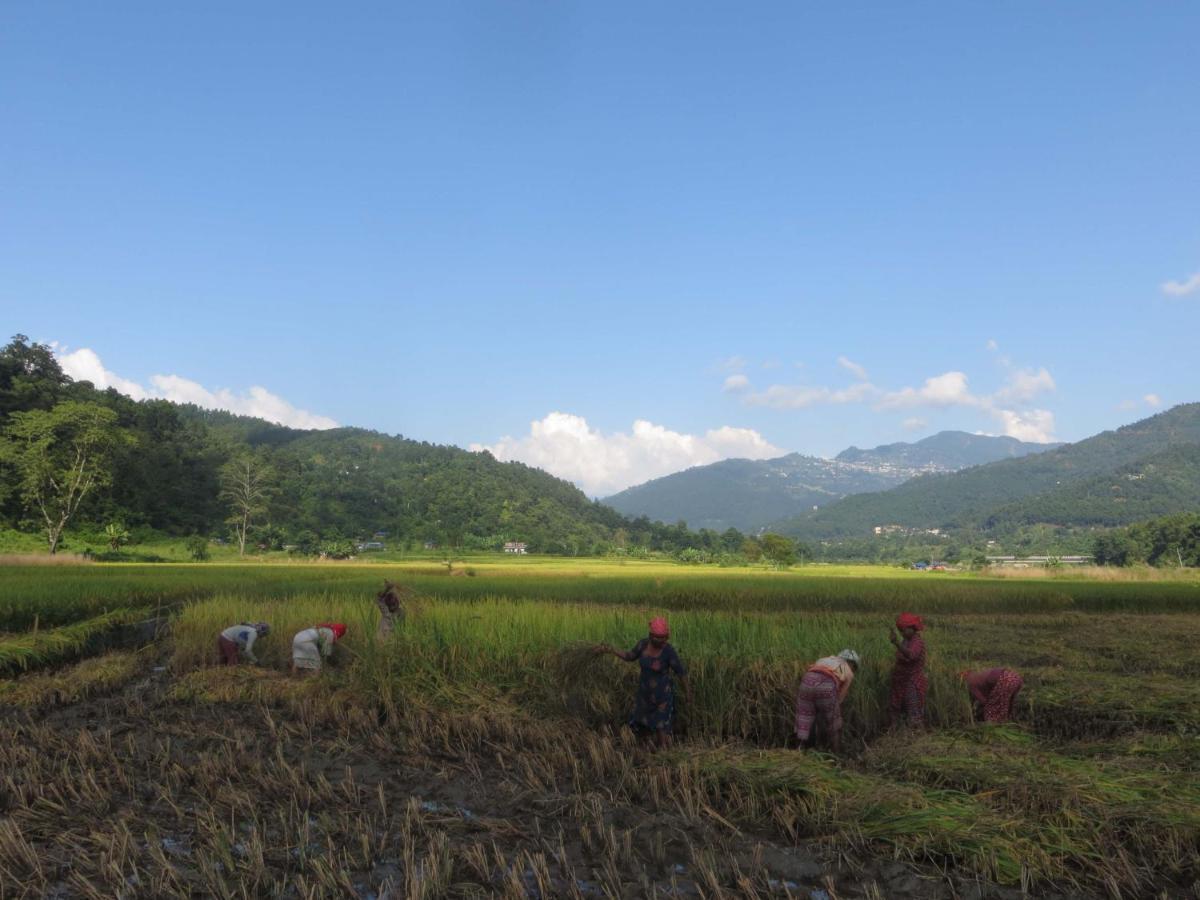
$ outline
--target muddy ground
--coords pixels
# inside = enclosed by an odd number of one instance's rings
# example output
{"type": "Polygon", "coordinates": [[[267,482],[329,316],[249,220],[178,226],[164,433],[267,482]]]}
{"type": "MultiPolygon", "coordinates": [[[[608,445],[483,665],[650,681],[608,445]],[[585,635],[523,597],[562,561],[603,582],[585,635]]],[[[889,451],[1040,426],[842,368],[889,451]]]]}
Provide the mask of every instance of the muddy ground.
{"type": "MultiPolygon", "coordinates": [[[[1015,898],[1022,893],[908,861],[865,857],[841,847],[789,839],[783,828],[745,829],[671,782],[672,776],[626,736],[492,716],[433,711],[365,709],[337,692],[312,691],[280,701],[217,700],[184,690],[165,668],[150,665],[134,681],[108,696],[37,711],[0,710],[0,898],[135,897],[626,897],[971,898],[1015,898]]],[[[260,678],[248,671],[229,678],[260,678]]]]}

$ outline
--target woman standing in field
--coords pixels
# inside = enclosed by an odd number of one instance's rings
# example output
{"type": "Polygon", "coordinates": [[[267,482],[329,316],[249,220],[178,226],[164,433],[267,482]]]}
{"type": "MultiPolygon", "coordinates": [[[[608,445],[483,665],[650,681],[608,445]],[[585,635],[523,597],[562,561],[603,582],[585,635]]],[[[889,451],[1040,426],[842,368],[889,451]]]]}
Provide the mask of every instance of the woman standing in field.
{"type": "Polygon", "coordinates": [[[244,653],[247,661],[256,665],[258,661],[252,650],[256,639],[269,633],[270,627],[266,622],[254,623],[244,622],[225,629],[218,637],[218,653],[221,665],[228,666],[237,665],[240,660],[240,655],[244,653]]]}
{"type": "Polygon", "coordinates": [[[796,702],[795,732],[802,748],[808,744],[814,722],[819,719],[833,752],[839,752],[842,726],[841,704],[847,694],[860,662],[860,656],[852,649],[844,649],[836,655],[820,659],[808,669],[801,682],[796,702]]]}
{"type": "Polygon", "coordinates": [[[389,581],[385,581],[385,588],[376,598],[381,615],[376,632],[377,638],[385,640],[392,634],[398,624],[402,624],[405,617],[405,612],[401,602],[401,597],[411,592],[406,588],[389,581]]]}
{"type": "Polygon", "coordinates": [[[1012,707],[1016,696],[1023,686],[1023,680],[1020,675],[1011,669],[999,667],[986,670],[974,671],[963,671],[958,674],[965,683],[973,699],[976,715],[982,717],[983,721],[991,723],[1007,722],[1012,716],[1012,707]]]}
{"type": "Polygon", "coordinates": [[[665,618],[658,617],[649,622],[649,637],[641,639],[629,652],[619,651],[606,644],[597,645],[593,651],[597,653],[610,653],[627,662],[637,662],[640,667],[640,678],[630,725],[636,732],[645,737],[653,735],[659,748],[665,748],[671,745],[675,707],[675,695],[672,674],[677,675],[690,703],[692,694],[685,667],[674,648],[668,643],[669,627],[665,618]]]}
{"type": "Polygon", "coordinates": [[[335,643],[343,637],[347,629],[343,623],[324,623],[298,632],[293,640],[291,673],[304,675],[321,670],[323,660],[332,654],[335,643]]]}
{"type": "Polygon", "coordinates": [[[889,640],[896,648],[895,663],[891,679],[890,710],[891,723],[894,724],[902,713],[910,726],[923,726],[927,688],[927,680],[925,672],[926,648],[919,634],[924,627],[921,617],[911,613],[903,613],[897,618],[894,631],[889,631],[889,640]]]}

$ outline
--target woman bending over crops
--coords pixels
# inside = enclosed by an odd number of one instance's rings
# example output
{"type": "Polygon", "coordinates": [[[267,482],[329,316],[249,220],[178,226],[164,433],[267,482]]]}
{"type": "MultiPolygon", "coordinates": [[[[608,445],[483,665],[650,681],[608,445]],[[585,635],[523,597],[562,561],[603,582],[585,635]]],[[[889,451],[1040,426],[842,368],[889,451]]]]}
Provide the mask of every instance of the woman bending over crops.
{"type": "Polygon", "coordinates": [[[801,682],[796,702],[795,732],[802,748],[808,743],[814,722],[819,719],[831,748],[835,753],[840,751],[840,738],[842,727],[841,704],[847,694],[860,662],[860,656],[852,649],[844,649],[835,656],[822,658],[809,667],[801,682]]]}
{"type": "Polygon", "coordinates": [[[637,662],[640,667],[640,678],[630,725],[638,734],[647,737],[653,735],[659,748],[666,748],[671,744],[675,706],[675,695],[672,674],[678,675],[680,684],[687,694],[689,702],[693,699],[691,687],[686,677],[686,669],[674,648],[668,643],[669,627],[665,618],[658,617],[649,622],[649,637],[641,639],[629,652],[619,651],[606,644],[597,645],[594,649],[596,653],[610,653],[627,662],[637,662]]]}
{"type": "Polygon", "coordinates": [[[1001,667],[978,671],[965,671],[958,673],[964,681],[973,699],[976,713],[986,722],[997,723],[1008,721],[1012,716],[1012,706],[1017,694],[1023,686],[1023,678],[1013,670],[1001,667]]]}
{"type": "Polygon", "coordinates": [[[393,632],[396,626],[403,623],[405,616],[405,612],[400,598],[409,593],[409,589],[396,584],[390,581],[385,581],[385,589],[375,598],[381,614],[377,629],[377,638],[386,640],[393,632]]]}
{"type": "Polygon", "coordinates": [[[256,665],[258,661],[252,650],[256,639],[269,633],[270,627],[266,622],[254,623],[244,622],[226,629],[219,635],[217,643],[220,664],[227,666],[237,665],[240,660],[240,655],[244,653],[247,661],[256,665]]]}
{"type": "Polygon", "coordinates": [[[890,717],[893,725],[902,713],[910,726],[924,725],[925,702],[927,690],[927,679],[924,669],[926,657],[925,645],[919,634],[924,627],[921,617],[911,613],[903,613],[897,618],[894,631],[889,631],[889,639],[896,648],[896,656],[891,682],[890,705],[890,717]]]}
{"type": "Polygon", "coordinates": [[[293,639],[292,662],[291,670],[293,674],[305,675],[321,670],[323,660],[332,654],[335,643],[343,637],[347,629],[343,623],[324,623],[298,632],[293,639]]]}

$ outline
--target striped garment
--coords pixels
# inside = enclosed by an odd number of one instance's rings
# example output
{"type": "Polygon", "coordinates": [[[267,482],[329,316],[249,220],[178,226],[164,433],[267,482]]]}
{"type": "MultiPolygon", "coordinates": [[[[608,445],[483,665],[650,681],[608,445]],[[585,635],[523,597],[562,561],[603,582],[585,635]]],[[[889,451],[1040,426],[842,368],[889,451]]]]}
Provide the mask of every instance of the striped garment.
{"type": "Polygon", "coordinates": [[[809,670],[801,681],[796,701],[795,733],[801,742],[808,741],[815,720],[819,717],[823,728],[829,734],[840,730],[842,725],[838,680],[823,672],[809,670]]]}
{"type": "Polygon", "coordinates": [[[1023,686],[1023,680],[1020,675],[1010,669],[1003,669],[988,695],[984,708],[984,721],[994,723],[1005,722],[1011,718],[1013,701],[1023,686]]]}

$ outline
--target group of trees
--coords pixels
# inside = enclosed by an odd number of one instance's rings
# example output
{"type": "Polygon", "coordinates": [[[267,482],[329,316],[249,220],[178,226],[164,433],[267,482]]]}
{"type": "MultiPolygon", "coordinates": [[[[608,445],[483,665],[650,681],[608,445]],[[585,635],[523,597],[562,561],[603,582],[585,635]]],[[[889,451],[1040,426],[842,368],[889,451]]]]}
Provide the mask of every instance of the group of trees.
{"type": "MultiPolygon", "coordinates": [[[[293,548],[300,552],[342,555],[358,541],[384,531],[388,545],[497,550],[508,540],[521,540],[533,552],[587,556],[622,550],[674,554],[690,549],[710,553],[739,552],[747,539],[733,528],[723,534],[628,518],[586,496],[571,484],[519,463],[501,463],[489,455],[350,428],[313,432],[289,429],[259,420],[160,400],[141,401],[67,377],[48,348],[19,335],[0,351],[0,522],[23,531],[42,531],[52,552],[61,547],[65,528],[85,526],[102,533],[112,550],[147,530],[173,536],[230,537],[240,550],[293,548]]],[[[205,552],[198,541],[193,554],[205,552]]]]}
{"type": "Polygon", "coordinates": [[[1200,514],[1179,514],[1160,518],[1105,532],[1096,537],[1092,551],[1097,564],[1106,565],[1125,566],[1142,563],[1158,566],[1200,567],[1200,514]]]}

